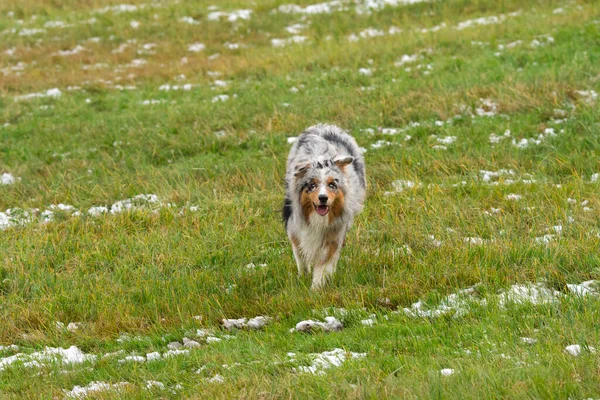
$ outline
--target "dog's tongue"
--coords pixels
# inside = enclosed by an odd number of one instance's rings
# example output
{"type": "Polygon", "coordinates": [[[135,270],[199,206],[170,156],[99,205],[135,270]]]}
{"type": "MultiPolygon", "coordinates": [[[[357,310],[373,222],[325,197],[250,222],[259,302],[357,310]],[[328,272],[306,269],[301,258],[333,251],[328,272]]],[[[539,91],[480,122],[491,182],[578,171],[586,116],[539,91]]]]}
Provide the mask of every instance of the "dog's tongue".
{"type": "Polygon", "coordinates": [[[328,211],[329,207],[328,206],[320,205],[322,206],[317,206],[317,213],[322,216],[326,215],[328,211]]]}

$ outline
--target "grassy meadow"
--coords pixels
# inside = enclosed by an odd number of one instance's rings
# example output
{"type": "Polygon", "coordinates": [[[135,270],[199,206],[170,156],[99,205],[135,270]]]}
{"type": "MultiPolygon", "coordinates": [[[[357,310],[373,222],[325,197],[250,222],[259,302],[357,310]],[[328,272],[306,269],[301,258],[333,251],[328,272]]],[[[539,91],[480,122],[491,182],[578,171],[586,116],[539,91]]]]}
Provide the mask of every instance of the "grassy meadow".
{"type": "Polygon", "coordinates": [[[3,0],[0,5],[0,399],[8,399],[393,398],[479,399],[484,398],[600,398],[600,297],[600,255],[600,3],[595,1],[437,0],[343,0],[337,1],[293,0],[166,0],[121,4],[108,0],[3,0]],[[333,281],[321,291],[311,291],[309,278],[299,278],[280,215],[288,140],[316,123],[334,123],[351,133],[365,150],[368,184],[367,202],[349,234],[333,281]],[[345,327],[340,331],[289,332],[299,321],[337,316],[345,327]],[[262,316],[272,318],[261,330],[222,328],[221,319],[262,316]],[[325,363],[314,355],[342,348],[325,363]],[[71,348],[78,356],[47,355],[71,348]],[[565,349],[579,344],[574,356],[565,349]]]}

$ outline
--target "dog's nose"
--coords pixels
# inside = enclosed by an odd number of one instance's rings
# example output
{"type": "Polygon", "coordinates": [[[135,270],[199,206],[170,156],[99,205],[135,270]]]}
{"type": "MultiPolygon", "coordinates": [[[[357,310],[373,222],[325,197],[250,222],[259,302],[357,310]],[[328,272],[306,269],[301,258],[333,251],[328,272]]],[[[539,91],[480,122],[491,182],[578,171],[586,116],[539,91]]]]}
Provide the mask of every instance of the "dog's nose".
{"type": "Polygon", "coordinates": [[[319,195],[318,198],[321,203],[326,203],[328,199],[328,196],[326,195],[319,195]]]}

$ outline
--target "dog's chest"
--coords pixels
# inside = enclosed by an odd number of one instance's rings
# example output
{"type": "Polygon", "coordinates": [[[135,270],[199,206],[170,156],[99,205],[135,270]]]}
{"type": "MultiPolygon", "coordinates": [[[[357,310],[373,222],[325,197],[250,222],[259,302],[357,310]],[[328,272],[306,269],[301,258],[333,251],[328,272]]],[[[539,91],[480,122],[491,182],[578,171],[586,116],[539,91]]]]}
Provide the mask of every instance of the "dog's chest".
{"type": "Polygon", "coordinates": [[[309,224],[300,229],[299,235],[300,249],[304,259],[310,263],[318,262],[324,258],[329,251],[327,244],[338,239],[339,233],[334,230],[332,231],[326,218],[320,216],[314,215],[309,224]]]}

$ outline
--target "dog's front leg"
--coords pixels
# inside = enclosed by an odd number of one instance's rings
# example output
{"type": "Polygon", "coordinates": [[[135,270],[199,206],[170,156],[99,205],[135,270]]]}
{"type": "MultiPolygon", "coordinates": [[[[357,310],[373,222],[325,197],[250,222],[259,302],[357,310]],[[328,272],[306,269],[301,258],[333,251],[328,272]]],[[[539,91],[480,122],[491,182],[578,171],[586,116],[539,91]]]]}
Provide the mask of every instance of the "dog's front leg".
{"type": "Polygon", "coordinates": [[[311,289],[315,290],[320,288],[331,278],[335,271],[340,255],[340,245],[338,241],[327,244],[326,248],[327,252],[322,262],[314,266],[313,271],[312,284],[311,289]]]}
{"type": "Polygon", "coordinates": [[[310,271],[308,271],[308,266],[303,259],[299,248],[299,243],[298,239],[293,236],[289,238],[292,243],[292,247],[295,260],[297,265],[298,271],[298,276],[301,277],[306,273],[310,271]]]}

